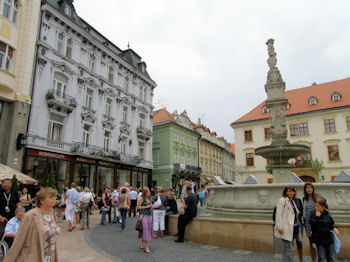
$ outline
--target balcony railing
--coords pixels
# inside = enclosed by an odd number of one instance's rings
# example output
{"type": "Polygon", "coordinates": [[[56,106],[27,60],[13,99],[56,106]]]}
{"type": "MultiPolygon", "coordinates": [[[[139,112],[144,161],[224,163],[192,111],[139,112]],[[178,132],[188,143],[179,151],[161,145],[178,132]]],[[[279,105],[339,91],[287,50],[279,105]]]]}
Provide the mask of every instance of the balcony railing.
{"type": "Polygon", "coordinates": [[[174,170],[177,170],[186,172],[197,173],[201,173],[201,167],[199,167],[188,165],[177,163],[175,163],[174,166],[174,170]]]}
{"type": "Polygon", "coordinates": [[[151,130],[146,128],[142,126],[138,126],[137,129],[137,133],[138,137],[143,139],[148,140],[152,137],[152,132],[151,130]]]}
{"type": "Polygon", "coordinates": [[[82,143],[74,143],[71,148],[71,152],[76,153],[82,153],[86,155],[99,157],[104,158],[109,158],[123,162],[131,164],[138,164],[142,163],[147,164],[147,161],[143,160],[138,156],[125,153],[118,151],[95,146],[91,145],[86,145],[82,143]]]}
{"type": "Polygon", "coordinates": [[[77,106],[76,99],[64,93],[58,91],[54,89],[51,89],[47,92],[45,97],[49,107],[51,107],[55,106],[58,111],[65,109],[67,113],[71,113],[76,107],[77,106]]]}

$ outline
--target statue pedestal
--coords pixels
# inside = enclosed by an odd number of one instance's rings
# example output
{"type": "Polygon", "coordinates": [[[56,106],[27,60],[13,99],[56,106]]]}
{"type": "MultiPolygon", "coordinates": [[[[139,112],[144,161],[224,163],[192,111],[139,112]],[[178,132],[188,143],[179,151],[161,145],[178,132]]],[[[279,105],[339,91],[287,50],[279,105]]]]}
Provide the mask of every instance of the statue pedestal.
{"type": "Polygon", "coordinates": [[[295,181],[293,179],[292,169],[290,168],[273,168],[272,173],[273,171],[273,183],[275,184],[279,184],[283,183],[286,184],[291,183],[295,183],[295,181]]]}

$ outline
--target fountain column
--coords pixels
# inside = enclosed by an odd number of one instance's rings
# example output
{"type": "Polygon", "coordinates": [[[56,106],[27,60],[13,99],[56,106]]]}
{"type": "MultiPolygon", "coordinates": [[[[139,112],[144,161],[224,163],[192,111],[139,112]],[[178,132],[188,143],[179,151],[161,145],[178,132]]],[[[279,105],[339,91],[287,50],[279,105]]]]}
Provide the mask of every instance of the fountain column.
{"type": "Polygon", "coordinates": [[[265,158],[273,161],[272,170],[274,178],[274,183],[293,183],[292,174],[292,166],[288,164],[288,160],[308,151],[308,147],[303,145],[290,144],[287,138],[287,128],[285,111],[288,105],[288,101],[285,96],[285,83],[283,80],[279,70],[276,66],[277,62],[276,53],[274,47],[274,39],[270,39],[266,42],[269,57],[267,61],[269,68],[265,90],[268,97],[266,105],[270,113],[270,123],[271,145],[255,149],[255,154],[263,156],[265,158]]]}

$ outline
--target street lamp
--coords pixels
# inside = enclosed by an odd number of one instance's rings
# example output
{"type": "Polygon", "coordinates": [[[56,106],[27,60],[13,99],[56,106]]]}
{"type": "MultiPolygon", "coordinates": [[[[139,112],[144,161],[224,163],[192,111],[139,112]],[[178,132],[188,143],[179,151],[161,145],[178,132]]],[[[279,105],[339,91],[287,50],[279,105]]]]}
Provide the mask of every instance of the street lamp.
{"type": "Polygon", "coordinates": [[[27,136],[22,133],[19,133],[17,137],[16,146],[16,150],[19,150],[23,148],[26,144],[27,140],[27,136]]]}

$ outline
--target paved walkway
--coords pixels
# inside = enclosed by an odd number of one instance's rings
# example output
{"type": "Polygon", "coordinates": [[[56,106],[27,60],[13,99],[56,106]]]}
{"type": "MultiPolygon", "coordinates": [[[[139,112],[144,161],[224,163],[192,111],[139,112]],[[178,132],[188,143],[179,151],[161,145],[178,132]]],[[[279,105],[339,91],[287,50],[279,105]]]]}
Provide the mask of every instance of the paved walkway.
{"type": "MultiPolygon", "coordinates": [[[[108,224],[104,226],[100,225],[100,216],[97,210],[91,217],[91,229],[87,231],[83,231],[77,229],[72,232],[67,232],[67,223],[59,218],[59,225],[63,231],[58,242],[60,261],[75,262],[109,262],[113,261],[120,262],[216,262],[230,262],[234,261],[241,262],[259,262],[264,261],[273,262],[282,261],[282,257],[277,255],[236,250],[207,246],[189,242],[181,243],[174,243],[175,237],[167,236],[163,239],[156,239],[152,240],[150,246],[152,254],[145,254],[144,251],[138,248],[139,240],[137,237],[137,233],[134,228],[137,218],[127,218],[127,231],[121,233],[120,224],[108,224]]],[[[311,261],[308,256],[303,262],[311,261]]],[[[294,257],[294,262],[298,261],[298,257],[294,257]]]]}

